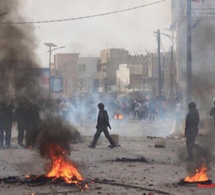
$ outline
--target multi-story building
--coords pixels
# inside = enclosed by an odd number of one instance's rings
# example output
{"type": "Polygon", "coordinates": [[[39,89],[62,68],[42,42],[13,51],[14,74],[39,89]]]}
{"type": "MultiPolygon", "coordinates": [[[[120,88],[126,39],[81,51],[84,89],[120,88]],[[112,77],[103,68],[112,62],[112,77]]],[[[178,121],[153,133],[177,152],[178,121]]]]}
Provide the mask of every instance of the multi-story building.
{"type": "Polygon", "coordinates": [[[123,64],[119,65],[119,70],[117,70],[116,79],[117,77],[117,89],[122,92],[131,91],[144,91],[142,72],[142,68],[143,68],[141,64],[123,64]]]}
{"type": "Polygon", "coordinates": [[[128,51],[124,49],[104,49],[106,50],[102,50],[100,55],[101,61],[101,65],[105,66],[106,77],[105,90],[106,90],[112,86],[116,86],[117,84],[116,76],[116,72],[119,68],[119,64],[122,64],[127,63],[128,59],[128,51]]]}
{"type": "Polygon", "coordinates": [[[134,89],[141,91],[148,91],[148,87],[146,81],[146,80],[148,77],[148,67],[147,60],[146,56],[141,54],[139,55],[131,55],[129,54],[128,62],[130,70],[131,70],[130,86],[133,90],[134,89]]]}
{"type": "MultiPolygon", "coordinates": [[[[96,57],[92,57],[78,58],[80,54],[56,54],[54,59],[55,75],[56,77],[60,76],[63,77],[63,94],[66,96],[71,96],[75,92],[81,93],[96,92],[121,91],[141,91],[151,95],[155,97],[159,95],[158,82],[158,65],[157,54],[151,53],[146,54],[148,55],[130,55],[127,50],[121,49],[107,49],[101,51],[101,54],[100,58],[96,57]]],[[[169,58],[162,57],[162,90],[164,95],[168,94],[169,84],[169,77],[168,72],[169,62],[169,58]]],[[[169,54],[161,54],[167,56],[169,54]]]]}
{"type": "Polygon", "coordinates": [[[78,91],[78,63],[79,53],[59,53],[54,55],[54,60],[55,76],[62,76],[63,78],[63,95],[67,97],[69,97],[74,93],[78,91]]]}
{"type": "Polygon", "coordinates": [[[83,58],[79,58],[78,61],[78,92],[81,93],[93,92],[98,91],[98,86],[95,84],[97,79],[98,65],[99,58],[97,57],[85,57],[83,58]]]}

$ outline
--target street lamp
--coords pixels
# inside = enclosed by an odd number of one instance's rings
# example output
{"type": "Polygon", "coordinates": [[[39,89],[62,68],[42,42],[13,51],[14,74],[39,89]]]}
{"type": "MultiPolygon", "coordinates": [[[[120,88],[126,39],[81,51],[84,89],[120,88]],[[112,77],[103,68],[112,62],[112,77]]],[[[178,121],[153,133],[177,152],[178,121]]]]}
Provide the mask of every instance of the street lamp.
{"type": "Polygon", "coordinates": [[[43,44],[49,47],[49,52],[48,50],[49,54],[49,97],[51,97],[51,56],[52,52],[58,49],[65,48],[65,46],[59,47],[53,43],[45,43],[43,44]],[[53,50],[52,47],[55,47],[53,50]]]}
{"type": "Polygon", "coordinates": [[[52,47],[56,47],[58,46],[52,43],[44,43],[45,45],[49,47],[49,97],[51,97],[51,59],[52,47]]]}

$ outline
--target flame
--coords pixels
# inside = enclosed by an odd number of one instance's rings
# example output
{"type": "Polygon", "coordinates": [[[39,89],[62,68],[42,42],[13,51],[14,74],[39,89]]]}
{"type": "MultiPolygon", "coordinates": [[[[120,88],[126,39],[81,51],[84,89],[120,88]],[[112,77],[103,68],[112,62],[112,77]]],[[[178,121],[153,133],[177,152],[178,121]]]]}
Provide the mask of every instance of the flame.
{"type": "Polygon", "coordinates": [[[206,175],[207,168],[203,166],[204,167],[200,167],[202,168],[196,170],[196,174],[192,176],[187,176],[184,180],[184,181],[189,182],[199,182],[206,181],[208,180],[207,173],[206,175]]]}
{"type": "Polygon", "coordinates": [[[55,179],[59,178],[63,178],[67,184],[68,183],[71,184],[71,183],[78,184],[81,182],[79,181],[83,181],[83,177],[81,175],[71,162],[67,159],[65,153],[66,153],[60,146],[56,145],[49,145],[49,153],[52,163],[50,171],[45,175],[48,177],[52,177],[55,179]]]}
{"type": "Polygon", "coordinates": [[[123,119],[124,118],[123,114],[115,114],[114,117],[114,119],[123,119]]]}

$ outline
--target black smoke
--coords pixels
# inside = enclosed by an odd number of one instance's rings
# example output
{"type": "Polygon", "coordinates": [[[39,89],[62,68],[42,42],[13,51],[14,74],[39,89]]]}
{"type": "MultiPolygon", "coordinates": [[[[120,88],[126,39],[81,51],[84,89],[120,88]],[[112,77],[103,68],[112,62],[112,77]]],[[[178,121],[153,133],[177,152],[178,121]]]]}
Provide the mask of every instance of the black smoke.
{"type": "Polygon", "coordinates": [[[38,46],[38,42],[35,33],[34,25],[26,24],[19,25],[12,23],[18,21],[26,21],[27,19],[22,13],[22,4],[25,1],[15,0],[0,0],[0,84],[1,98],[6,99],[6,98],[15,99],[19,101],[21,100],[25,102],[25,104],[32,103],[37,104],[40,110],[45,116],[41,124],[37,125],[36,133],[33,139],[37,141],[35,144],[40,149],[40,153],[45,156],[47,151],[46,151],[44,146],[47,143],[60,145],[65,151],[70,152],[70,143],[80,138],[78,131],[74,128],[55,112],[56,110],[56,103],[47,97],[44,100],[44,91],[39,82],[41,74],[38,70],[40,66],[35,52],[38,46]]]}
{"type": "Polygon", "coordinates": [[[17,0],[0,0],[0,59],[0,71],[1,77],[0,82],[1,96],[6,97],[12,98],[23,97],[32,97],[37,95],[42,92],[42,90],[38,83],[39,74],[37,73],[33,74],[32,68],[38,68],[40,67],[35,54],[35,51],[38,45],[36,37],[34,31],[34,25],[20,25],[10,24],[11,22],[22,21],[26,21],[25,17],[21,14],[21,10],[22,6],[21,1],[17,0]],[[28,73],[31,72],[31,74],[28,73]]]}
{"type": "Polygon", "coordinates": [[[80,135],[78,131],[68,123],[60,118],[55,116],[51,116],[46,119],[40,126],[38,130],[38,134],[37,141],[39,149],[41,155],[45,157],[49,157],[50,149],[50,147],[57,146],[61,149],[60,150],[56,150],[56,152],[60,152],[65,151],[68,156],[71,152],[70,148],[70,144],[72,143],[76,143],[80,141],[80,135]]]}

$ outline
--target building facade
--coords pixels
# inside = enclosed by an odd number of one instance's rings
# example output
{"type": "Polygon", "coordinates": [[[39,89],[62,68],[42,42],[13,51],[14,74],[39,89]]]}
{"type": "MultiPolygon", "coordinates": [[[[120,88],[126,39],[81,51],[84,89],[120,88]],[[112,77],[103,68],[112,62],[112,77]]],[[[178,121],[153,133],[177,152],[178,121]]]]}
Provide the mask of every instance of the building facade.
{"type": "Polygon", "coordinates": [[[87,57],[83,58],[79,58],[78,61],[78,93],[88,93],[88,92],[92,93],[93,92],[98,91],[98,87],[95,83],[98,78],[97,77],[98,68],[99,58],[97,57],[87,57]]]}
{"type": "Polygon", "coordinates": [[[62,76],[63,78],[63,93],[62,95],[66,97],[70,97],[72,94],[77,92],[78,90],[78,65],[79,53],[58,53],[54,55],[54,60],[55,76],[62,76]]]}
{"type": "Polygon", "coordinates": [[[106,77],[105,88],[104,86],[105,90],[106,90],[112,86],[116,86],[117,84],[116,76],[116,72],[119,68],[119,65],[122,64],[127,63],[128,59],[128,51],[124,49],[105,49],[100,52],[101,64],[101,66],[105,66],[106,77]]]}

